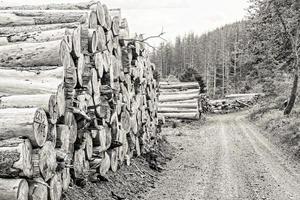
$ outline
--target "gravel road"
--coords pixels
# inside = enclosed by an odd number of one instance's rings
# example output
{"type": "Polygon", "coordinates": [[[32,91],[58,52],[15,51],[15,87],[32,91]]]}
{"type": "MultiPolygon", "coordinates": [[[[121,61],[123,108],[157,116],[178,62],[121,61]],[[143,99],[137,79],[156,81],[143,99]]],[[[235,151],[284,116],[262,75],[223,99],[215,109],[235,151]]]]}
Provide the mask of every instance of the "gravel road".
{"type": "Polygon", "coordinates": [[[175,129],[169,130],[167,137],[171,144],[178,148],[178,153],[172,161],[167,166],[160,180],[145,199],[150,200],[213,200],[235,200],[262,199],[287,200],[289,199],[300,200],[300,165],[290,159],[275,145],[265,138],[258,128],[247,121],[242,113],[236,113],[227,115],[213,116],[209,117],[205,125],[194,123],[175,129]]]}

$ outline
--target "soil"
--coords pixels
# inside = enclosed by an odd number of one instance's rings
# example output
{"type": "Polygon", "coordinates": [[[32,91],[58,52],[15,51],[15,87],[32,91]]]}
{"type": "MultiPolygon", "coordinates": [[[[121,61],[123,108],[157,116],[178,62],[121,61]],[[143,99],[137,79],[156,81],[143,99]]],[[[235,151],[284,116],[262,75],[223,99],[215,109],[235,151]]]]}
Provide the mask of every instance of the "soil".
{"type": "Polygon", "coordinates": [[[131,165],[129,167],[124,163],[116,173],[110,171],[107,175],[106,180],[101,181],[96,183],[86,182],[86,184],[82,186],[78,186],[72,183],[68,191],[63,194],[63,199],[66,200],[120,200],[124,199],[131,200],[142,199],[149,190],[154,187],[154,183],[158,180],[164,165],[171,160],[174,154],[175,150],[166,140],[164,136],[158,140],[158,146],[154,149],[149,154],[142,156],[136,158],[131,161],[131,165]],[[152,153],[156,155],[155,159],[149,158],[152,153]]]}

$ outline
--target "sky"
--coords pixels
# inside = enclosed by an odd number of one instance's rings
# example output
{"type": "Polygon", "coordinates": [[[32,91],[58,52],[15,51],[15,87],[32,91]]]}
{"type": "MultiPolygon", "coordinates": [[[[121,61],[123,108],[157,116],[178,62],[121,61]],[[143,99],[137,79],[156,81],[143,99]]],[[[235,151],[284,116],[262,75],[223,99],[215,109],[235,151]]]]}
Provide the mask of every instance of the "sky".
{"type": "MultiPolygon", "coordinates": [[[[109,8],[122,8],[122,17],[126,17],[128,21],[131,33],[141,33],[145,34],[145,37],[159,34],[163,30],[165,33],[163,37],[168,40],[174,40],[177,35],[184,35],[184,34],[192,31],[199,35],[206,32],[226,24],[231,23],[243,19],[246,13],[246,9],[248,6],[248,0],[100,0],[100,2],[107,4],[109,8]]],[[[5,0],[0,0],[0,5],[19,5],[28,4],[32,5],[37,4],[58,3],[82,2],[85,0],[5,0]]],[[[160,42],[156,39],[150,42],[156,45],[160,42]]]]}

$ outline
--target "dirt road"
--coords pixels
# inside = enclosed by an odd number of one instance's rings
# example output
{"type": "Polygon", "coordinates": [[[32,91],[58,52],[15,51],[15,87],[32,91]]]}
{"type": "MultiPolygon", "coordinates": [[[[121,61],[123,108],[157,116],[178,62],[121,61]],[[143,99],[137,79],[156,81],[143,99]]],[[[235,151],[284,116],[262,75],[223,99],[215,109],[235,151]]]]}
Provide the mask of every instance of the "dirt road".
{"type": "Polygon", "coordinates": [[[242,114],[229,114],[231,115],[216,116],[210,117],[205,125],[195,124],[189,125],[179,128],[179,130],[173,129],[167,132],[169,141],[180,151],[168,165],[161,179],[145,199],[150,200],[198,200],[202,199],[209,200],[234,200],[263,199],[286,200],[291,199],[300,200],[300,165],[288,159],[286,155],[275,145],[266,139],[260,132],[260,130],[245,119],[242,114]]]}

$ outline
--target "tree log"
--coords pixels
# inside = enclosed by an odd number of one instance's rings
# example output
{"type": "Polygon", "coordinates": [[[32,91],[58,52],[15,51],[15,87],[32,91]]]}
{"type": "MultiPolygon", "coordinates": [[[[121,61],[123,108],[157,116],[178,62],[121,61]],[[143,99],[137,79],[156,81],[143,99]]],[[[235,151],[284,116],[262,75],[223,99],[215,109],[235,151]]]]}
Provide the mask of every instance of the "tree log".
{"type": "Polygon", "coordinates": [[[29,184],[29,200],[48,200],[48,187],[47,182],[46,184],[42,178],[37,178],[35,179],[30,181],[29,184]]]}
{"type": "Polygon", "coordinates": [[[43,66],[60,66],[64,64],[64,55],[70,51],[67,42],[64,40],[53,41],[40,43],[22,43],[4,46],[0,46],[0,57],[2,58],[0,62],[0,66],[4,68],[25,68],[43,66]]]}
{"type": "Polygon", "coordinates": [[[45,42],[60,40],[65,39],[66,37],[66,29],[54,29],[56,30],[38,31],[32,32],[28,32],[16,33],[13,35],[8,36],[7,39],[9,44],[24,42],[38,43],[45,42]]]}
{"type": "Polygon", "coordinates": [[[181,114],[188,113],[194,113],[192,112],[196,113],[200,110],[196,109],[185,109],[179,108],[181,109],[175,108],[159,108],[158,111],[158,113],[183,113],[181,114]]]}
{"type": "Polygon", "coordinates": [[[199,113],[163,113],[164,117],[169,118],[185,119],[196,120],[200,119],[199,118],[199,113]]]}
{"type": "Polygon", "coordinates": [[[70,172],[70,168],[64,168],[61,173],[62,181],[62,187],[63,191],[67,191],[69,187],[71,180],[70,172]]]}
{"type": "Polygon", "coordinates": [[[57,139],[56,148],[61,148],[64,152],[68,153],[70,148],[70,129],[68,125],[57,125],[57,139]]]}
{"type": "Polygon", "coordinates": [[[171,90],[165,89],[160,89],[160,95],[168,95],[183,94],[200,94],[200,90],[198,89],[194,89],[182,90],[182,91],[175,89],[176,90],[172,89],[171,90]]]}
{"type": "Polygon", "coordinates": [[[185,89],[199,89],[199,84],[197,82],[183,83],[166,83],[160,82],[160,89],[182,89],[180,90],[185,89]]]}
{"type": "Polygon", "coordinates": [[[110,158],[107,152],[105,152],[104,158],[102,160],[99,168],[99,172],[101,176],[105,176],[106,174],[109,170],[111,165],[110,162],[110,158]]]}
{"type": "Polygon", "coordinates": [[[191,94],[187,95],[173,95],[159,96],[159,102],[164,103],[162,102],[167,102],[182,101],[189,100],[197,98],[200,98],[199,94],[191,94]]]}
{"type": "Polygon", "coordinates": [[[0,14],[0,26],[4,27],[7,26],[13,26],[34,25],[48,24],[67,23],[75,23],[73,22],[85,23],[86,21],[88,12],[86,11],[70,11],[48,10],[26,10],[12,11],[6,10],[8,11],[2,11],[0,14]]]}
{"type": "Polygon", "coordinates": [[[40,108],[25,108],[23,109],[10,108],[6,109],[0,109],[0,134],[1,132],[0,139],[6,139],[16,137],[25,137],[29,138],[31,142],[34,147],[39,147],[43,146],[46,141],[47,137],[48,129],[48,122],[46,114],[44,110],[40,108]]]}
{"type": "Polygon", "coordinates": [[[110,149],[108,152],[110,159],[110,168],[113,172],[117,172],[118,168],[118,153],[117,149],[110,149]]]}
{"type": "Polygon", "coordinates": [[[24,179],[4,179],[0,178],[0,192],[1,190],[0,200],[28,200],[29,188],[27,181],[24,179]]]}
{"type": "Polygon", "coordinates": [[[45,31],[62,29],[64,28],[73,29],[79,26],[81,24],[77,22],[73,23],[69,23],[57,24],[36,25],[22,26],[4,27],[0,27],[0,36],[7,37],[14,37],[14,35],[21,35],[25,33],[41,32],[45,31]]]}
{"type": "Polygon", "coordinates": [[[0,177],[31,177],[33,174],[33,169],[31,161],[32,155],[32,147],[28,139],[22,139],[12,138],[12,139],[0,141],[0,157],[1,161],[0,168],[0,177]]]}
{"type": "Polygon", "coordinates": [[[85,171],[85,166],[84,166],[86,161],[85,160],[85,151],[82,149],[78,149],[80,150],[75,151],[74,155],[74,159],[73,163],[74,167],[74,177],[78,179],[84,179],[86,171],[85,173],[84,169],[85,171]]]}
{"type": "Polygon", "coordinates": [[[17,95],[4,97],[0,97],[0,107],[1,109],[6,108],[31,108],[38,107],[42,108],[46,111],[49,121],[53,124],[57,123],[58,115],[58,109],[57,105],[56,96],[51,94],[43,94],[41,95],[17,95]]]}
{"type": "MultiPolygon", "coordinates": [[[[33,156],[33,163],[37,163],[38,165],[38,170],[35,171],[37,171],[41,174],[44,180],[47,181],[55,175],[56,170],[57,166],[56,159],[56,154],[55,147],[53,143],[49,141],[47,141],[43,147],[43,148],[39,150],[39,149],[34,150],[34,154],[37,154],[33,156]]],[[[37,174],[37,177],[39,177],[39,174],[37,174]]]]}
{"type": "Polygon", "coordinates": [[[77,136],[77,124],[74,114],[71,112],[67,112],[65,113],[64,124],[66,124],[69,128],[70,132],[70,136],[69,139],[70,143],[74,144],[76,140],[77,136]]]}
{"type": "Polygon", "coordinates": [[[62,182],[61,175],[59,173],[55,173],[57,174],[50,180],[49,185],[49,196],[50,200],[60,200],[62,195],[62,182]]]}
{"type": "Polygon", "coordinates": [[[0,81],[0,95],[4,95],[39,94],[55,94],[59,85],[63,80],[63,69],[64,68],[60,67],[54,70],[38,71],[42,69],[39,68],[36,72],[32,71],[26,71],[10,70],[0,69],[1,78],[0,81]]]}

